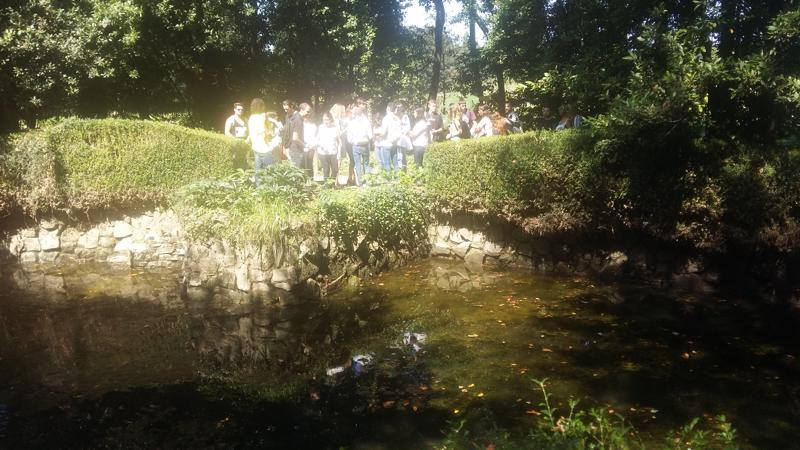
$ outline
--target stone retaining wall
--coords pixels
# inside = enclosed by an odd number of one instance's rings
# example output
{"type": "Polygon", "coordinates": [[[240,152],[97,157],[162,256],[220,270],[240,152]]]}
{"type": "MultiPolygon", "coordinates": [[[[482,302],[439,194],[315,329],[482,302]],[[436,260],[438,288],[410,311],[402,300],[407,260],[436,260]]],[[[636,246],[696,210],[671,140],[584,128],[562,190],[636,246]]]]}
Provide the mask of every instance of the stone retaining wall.
{"type": "Polygon", "coordinates": [[[40,263],[62,263],[74,261],[81,262],[95,261],[131,267],[151,268],[156,267],[181,267],[186,253],[187,245],[182,232],[182,226],[173,212],[159,210],[132,217],[123,217],[118,220],[107,221],[91,225],[74,225],[55,220],[43,220],[33,226],[17,230],[6,239],[0,242],[0,260],[11,258],[23,264],[40,263]]]}
{"type": "MultiPolygon", "coordinates": [[[[429,228],[429,246],[423,246],[415,251],[385,249],[376,243],[362,240],[348,252],[331,238],[323,236],[307,238],[298,244],[289,245],[285,243],[266,249],[249,247],[239,248],[223,241],[205,242],[189,242],[184,236],[180,222],[172,211],[154,211],[134,217],[126,217],[83,227],[52,220],[42,220],[36,226],[19,229],[0,243],[0,260],[10,258],[23,264],[79,262],[93,261],[138,268],[170,267],[182,269],[186,286],[193,294],[202,296],[221,291],[226,295],[265,296],[287,300],[289,291],[314,296],[324,295],[328,290],[428,256],[457,258],[464,261],[469,271],[478,272],[486,265],[526,268],[542,272],[575,273],[599,276],[639,278],[660,286],[707,292],[716,290],[719,276],[702,259],[685,257],[673,252],[655,250],[645,247],[612,245],[598,246],[597,242],[550,237],[544,238],[529,235],[520,229],[507,224],[491,224],[476,216],[467,216],[450,220],[445,219],[429,228]]],[[[300,230],[286,230],[288,236],[300,230]]]]}
{"type": "Polygon", "coordinates": [[[686,256],[676,251],[656,250],[642,246],[609,243],[601,246],[591,240],[583,241],[572,238],[545,238],[532,236],[513,226],[482,226],[473,220],[471,226],[463,226],[463,218],[454,225],[433,225],[428,229],[432,256],[453,258],[463,260],[470,271],[479,273],[485,265],[531,269],[543,273],[580,274],[603,277],[621,277],[639,279],[661,287],[669,287],[698,292],[712,292],[718,290],[719,274],[708,268],[709,264],[698,256],[686,256]]]}

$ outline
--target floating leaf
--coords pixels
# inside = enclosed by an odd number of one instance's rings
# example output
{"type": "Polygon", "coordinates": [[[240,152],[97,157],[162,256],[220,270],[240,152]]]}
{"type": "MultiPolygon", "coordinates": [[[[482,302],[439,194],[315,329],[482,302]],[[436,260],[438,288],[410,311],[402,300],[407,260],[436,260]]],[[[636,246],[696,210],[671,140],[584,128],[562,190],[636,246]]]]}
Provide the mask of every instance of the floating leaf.
{"type": "Polygon", "coordinates": [[[476,334],[470,334],[468,335],[467,336],[467,337],[472,338],[476,338],[480,335],[476,334]]]}

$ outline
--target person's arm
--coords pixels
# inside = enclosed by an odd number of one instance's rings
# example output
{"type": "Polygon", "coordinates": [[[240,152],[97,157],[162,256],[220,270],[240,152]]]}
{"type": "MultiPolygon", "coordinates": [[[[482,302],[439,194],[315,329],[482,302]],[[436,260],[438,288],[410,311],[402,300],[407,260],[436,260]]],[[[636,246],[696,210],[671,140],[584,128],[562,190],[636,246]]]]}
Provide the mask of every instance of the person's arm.
{"type": "Polygon", "coordinates": [[[232,130],[231,131],[234,120],[232,116],[227,119],[226,118],[224,134],[230,137],[234,137],[232,130]]]}

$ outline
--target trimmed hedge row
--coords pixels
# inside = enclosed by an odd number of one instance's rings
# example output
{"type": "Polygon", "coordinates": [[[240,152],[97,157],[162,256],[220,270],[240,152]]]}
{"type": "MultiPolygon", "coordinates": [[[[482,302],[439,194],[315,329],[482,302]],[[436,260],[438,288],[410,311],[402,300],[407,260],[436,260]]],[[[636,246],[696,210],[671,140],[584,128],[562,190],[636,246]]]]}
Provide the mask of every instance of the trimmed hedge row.
{"type": "Polygon", "coordinates": [[[85,211],[110,208],[125,208],[165,203],[177,188],[196,180],[229,175],[235,168],[246,168],[249,147],[243,142],[210,132],[150,121],[111,119],[70,119],[20,135],[12,145],[12,150],[2,156],[0,174],[4,171],[10,175],[14,201],[26,214],[33,215],[48,211],[85,211]]]}
{"type": "Polygon", "coordinates": [[[517,135],[432,144],[426,153],[427,189],[440,208],[460,210],[476,210],[513,219],[523,219],[539,232],[574,229],[586,226],[592,220],[597,220],[603,196],[599,191],[606,183],[601,181],[600,162],[592,155],[593,139],[588,133],[577,131],[553,132],[548,130],[517,135]]]}

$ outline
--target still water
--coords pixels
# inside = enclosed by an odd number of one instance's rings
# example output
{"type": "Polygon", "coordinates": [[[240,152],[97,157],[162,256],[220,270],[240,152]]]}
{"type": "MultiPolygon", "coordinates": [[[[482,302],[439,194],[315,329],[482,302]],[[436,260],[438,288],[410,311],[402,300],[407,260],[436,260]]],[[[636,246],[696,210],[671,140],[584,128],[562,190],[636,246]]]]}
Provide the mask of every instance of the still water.
{"type": "Polygon", "coordinates": [[[800,357],[796,317],[783,311],[772,312],[741,299],[660,292],[650,287],[601,283],[590,279],[534,275],[527,271],[488,271],[475,274],[448,260],[427,260],[364,282],[361,286],[314,301],[251,301],[231,296],[180,295],[179,274],[170,271],[120,272],[101,266],[76,266],[22,273],[7,267],[0,282],[0,447],[17,448],[249,448],[253,447],[372,448],[433,448],[457,425],[505,430],[522,442],[540,410],[541,396],[531,379],[548,379],[547,388],[561,408],[570,397],[621,413],[636,427],[643,442],[663,442],[664,433],[693,419],[723,414],[734,424],[744,448],[788,448],[796,446],[800,419],[800,357]]]}

